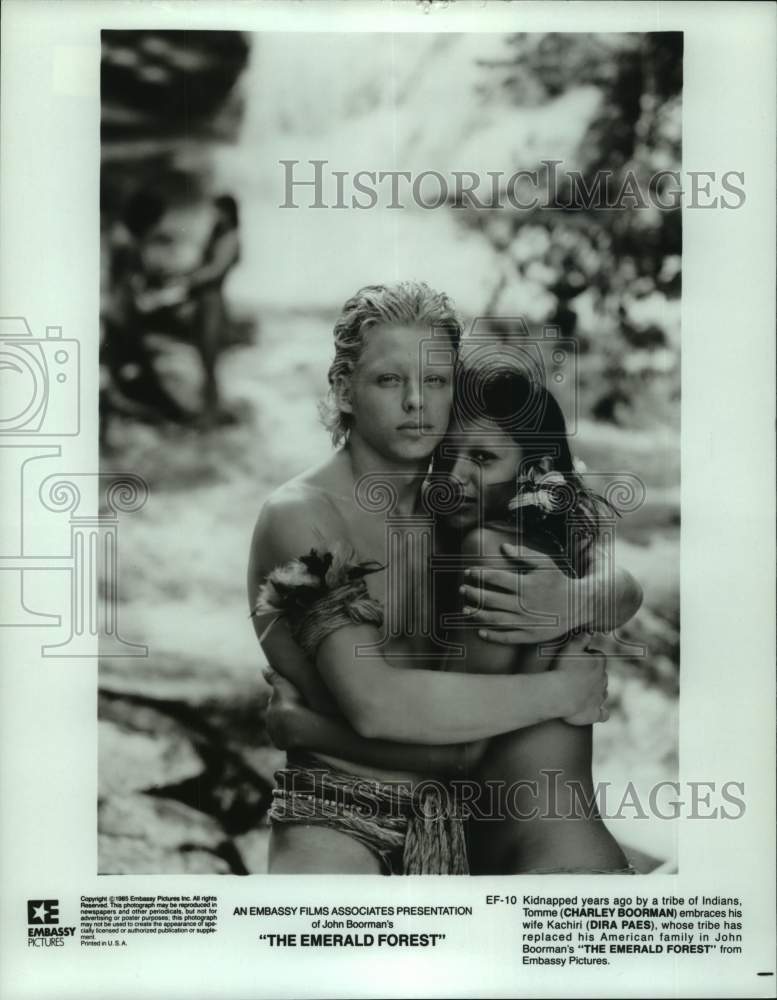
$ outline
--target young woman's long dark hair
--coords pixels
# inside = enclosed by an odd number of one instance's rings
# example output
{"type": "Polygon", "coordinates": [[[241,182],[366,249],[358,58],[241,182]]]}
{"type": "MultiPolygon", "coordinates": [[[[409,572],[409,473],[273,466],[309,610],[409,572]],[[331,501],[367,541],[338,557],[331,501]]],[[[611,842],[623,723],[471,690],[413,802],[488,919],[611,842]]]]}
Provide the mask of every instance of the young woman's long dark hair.
{"type": "MultiPolygon", "coordinates": [[[[517,470],[514,495],[505,505],[503,488],[500,492],[501,500],[497,506],[484,505],[486,525],[510,530],[522,539],[551,555],[569,575],[582,576],[589,570],[592,547],[599,536],[602,518],[606,513],[613,516],[613,508],[585,485],[575,466],[569,443],[565,418],[558,402],[547,388],[517,368],[499,367],[479,370],[463,365],[459,371],[452,424],[454,428],[484,420],[491,421],[518,444],[522,451],[521,467],[517,470]]],[[[435,462],[435,470],[445,471],[445,460],[435,462]]]]}

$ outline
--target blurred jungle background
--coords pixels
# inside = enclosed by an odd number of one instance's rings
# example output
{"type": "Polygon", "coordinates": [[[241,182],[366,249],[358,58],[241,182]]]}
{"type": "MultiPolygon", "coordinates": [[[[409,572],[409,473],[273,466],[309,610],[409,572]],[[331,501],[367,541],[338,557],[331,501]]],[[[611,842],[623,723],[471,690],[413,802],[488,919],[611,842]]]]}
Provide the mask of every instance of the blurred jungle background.
{"type": "MultiPolygon", "coordinates": [[[[652,208],[480,211],[451,203],[430,212],[406,203],[401,210],[283,209],[283,160],[327,159],[327,170],[503,171],[505,175],[555,159],[590,181],[600,168],[642,179],[681,166],[682,36],[673,33],[602,35],[244,35],[232,32],[103,32],[101,217],[102,231],[101,455],[103,471],[136,471],[149,482],[150,501],[120,524],[119,628],[124,639],[148,645],[149,658],[103,658],[100,674],[100,872],[264,872],[272,774],[284,755],[268,745],[262,717],[268,691],[261,677],[262,656],[248,619],[245,580],[248,545],[256,513],[270,490],[327,454],[328,438],[315,417],[330,358],[332,326],[342,302],[362,284],[413,277],[450,292],[467,322],[483,314],[525,318],[532,331],[552,323],[577,344],[578,419],[575,450],[591,471],[637,473],[647,486],[647,501],[620,525],[618,555],[645,587],[645,604],[624,635],[648,648],[648,656],[611,661],[611,720],[596,730],[596,778],[611,783],[607,805],[615,808],[630,784],[643,796],[656,781],[676,778],[679,645],[679,444],[681,215],[652,208]]],[[[628,807],[610,827],[645,871],[675,858],[675,823],[643,819],[628,807]]]]}

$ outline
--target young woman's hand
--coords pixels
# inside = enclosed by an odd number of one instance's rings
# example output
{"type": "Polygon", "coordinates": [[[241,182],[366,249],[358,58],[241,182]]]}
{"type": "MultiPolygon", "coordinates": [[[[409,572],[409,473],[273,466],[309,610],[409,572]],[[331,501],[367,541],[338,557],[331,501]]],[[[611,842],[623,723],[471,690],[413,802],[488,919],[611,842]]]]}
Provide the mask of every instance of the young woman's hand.
{"type": "Polygon", "coordinates": [[[294,748],[297,744],[297,738],[301,725],[301,718],[306,708],[301,695],[297,688],[280,674],[269,669],[263,671],[264,678],[271,687],[271,694],[266,709],[266,727],[270,739],[277,749],[286,750],[294,748]]]}
{"type": "Polygon", "coordinates": [[[609,713],[605,705],[607,694],[606,656],[602,652],[588,648],[591,638],[588,634],[584,634],[573,638],[562,647],[552,668],[562,675],[575,708],[574,712],[564,717],[563,721],[573,725],[583,726],[605,721],[609,718],[609,713]]]}

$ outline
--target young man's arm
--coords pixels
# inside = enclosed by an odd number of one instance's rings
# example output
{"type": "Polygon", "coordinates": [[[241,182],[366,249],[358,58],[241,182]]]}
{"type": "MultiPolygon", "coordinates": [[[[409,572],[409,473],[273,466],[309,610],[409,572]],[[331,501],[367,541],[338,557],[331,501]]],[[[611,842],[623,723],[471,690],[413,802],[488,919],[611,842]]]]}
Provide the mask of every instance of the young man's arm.
{"type": "Polygon", "coordinates": [[[301,749],[333,755],[376,767],[433,775],[466,776],[476,767],[488,743],[486,739],[476,742],[446,745],[403,744],[384,740],[371,740],[360,736],[343,721],[311,710],[304,702],[300,694],[287,679],[274,673],[264,675],[272,687],[272,694],[267,710],[267,722],[268,732],[275,746],[282,750],[301,749]]]}
{"type": "Polygon", "coordinates": [[[552,559],[518,545],[503,543],[500,551],[514,566],[513,570],[499,565],[499,558],[491,565],[468,572],[462,595],[466,604],[471,608],[470,621],[481,626],[481,638],[490,643],[509,645],[547,642],[581,628],[598,632],[609,632],[631,620],[641,605],[643,596],[641,586],[625,568],[617,566],[610,569],[603,549],[597,546],[592,571],[584,577],[575,579],[566,576],[552,559]]]}
{"type": "MultiPolygon", "coordinates": [[[[259,516],[251,539],[247,579],[248,607],[253,610],[260,587],[268,573],[278,565],[305,552],[305,542],[320,545],[320,540],[303,535],[301,542],[293,526],[300,518],[300,500],[293,498],[288,501],[267,501],[259,516]],[[298,544],[298,551],[288,554],[298,544]]],[[[311,662],[292,636],[285,620],[273,621],[272,614],[260,617],[252,616],[253,627],[270,666],[275,672],[288,679],[302,694],[307,705],[319,713],[340,714],[334,699],[311,662]]],[[[320,514],[313,508],[312,515],[320,514]]]]}
{"type": "MultiPolygon", "coordinates": [[[[306,749],[354,760],[370,766],[429,774],[450,775],[466,775],[475,767],[488,741],[443,745],[407,744],[367,739],[359,734],[342,719],[336,702],[313,665],[291,635],[285,621],[276,621],[261,641],[272,672],[264,674],[274,689],[267,710],[268,732],[277,749],[306,749]]],[[[255,595],[262,580],[258,556],[253,555],[249,569],[249,600],[255,595]]],[[[261,519],[251,548],[254,554],[262,540],[261,519]]],[[[257,636],[261,636],[268,622],[253,620],[257,636]]]]}
{"type": "Polygon", "coordinates": [[[475,741],[561,717],[575,724],[590,724],[601,719],[600,709],[605,698],[605,672],[602,660],[584,654],[572,664],[572,657],[564,657],[555,671],[534,675],[473,675],[398,668],[379,657],[359,655],[358,647],[375,646],[381,635],[371,626],[355,625],[338,629],[323,640],[316,651],[316,666],[349,722],[360,735],[373,739],[440,744],[475,741]]]}
{"type": "MultiPolygon", "coordinates": [[[[332,754],[373,766],[430,774],[466,776],[477,766],[488,744],[487,738],[474,742],[433,745],[394,742],[384,739],[369,739],[359,735],[345,722],[310,710],[288,678],[265,673],[274,690],[267,711],[268,730],[275,745],[282,749],[306,749],[316,752],[332,754]]],[[[496,647],[481,640],[474,629],[464,627],[448,631],[448,640],[464,647],[465,657],[455,661],[452,666],[473,673],[512,673],[515,659],[515,650],[506,646],[496,647]]],[[[503,536],[494,532],[474,532],[472,538],[465,539],[462,552],[477,563],[479,550],[484,545],[489,556],[499,556],[499,546],[503,536]]]]}

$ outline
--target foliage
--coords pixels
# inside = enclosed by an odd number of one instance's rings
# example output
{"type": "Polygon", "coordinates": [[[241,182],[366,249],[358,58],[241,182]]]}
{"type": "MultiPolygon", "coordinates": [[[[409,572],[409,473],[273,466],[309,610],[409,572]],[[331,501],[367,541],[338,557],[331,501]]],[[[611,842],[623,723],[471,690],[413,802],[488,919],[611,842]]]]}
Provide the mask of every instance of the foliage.
{"type": "MultiPolygon", "coordinates": [[[[493,313],[509,314],[514,285],[534,286],[538,306],[534,320],[558,326],[563,336],[577,337],[580,353],[592,355],[580,370],[590,415],[601,420],[638,425],[676,422],[679,393],[679,316],[681,233],[681,208],[660,209],[649,194],[656,190],[663,204],[671,204],[666,179],[655,189],[657,171],[679,171],[681,148],[682,34],[662,33],[607,35],[579,34],[514,35],[508,40],[506,59],[483,61],[482,70],[493,93],[495,77],[503,98],[520,107],[545,107],[585,88],[595,88],[599,95],[573,164],[559,164],[555,197],[547,186],[535,209],[505,208],[492,212],[470,211],[466,222],[479,231],[504,262],[503,276],[486,308],[493,313]]],[[[525,164],[525,169],[535,169],[541,164],[525,164]]]]}

